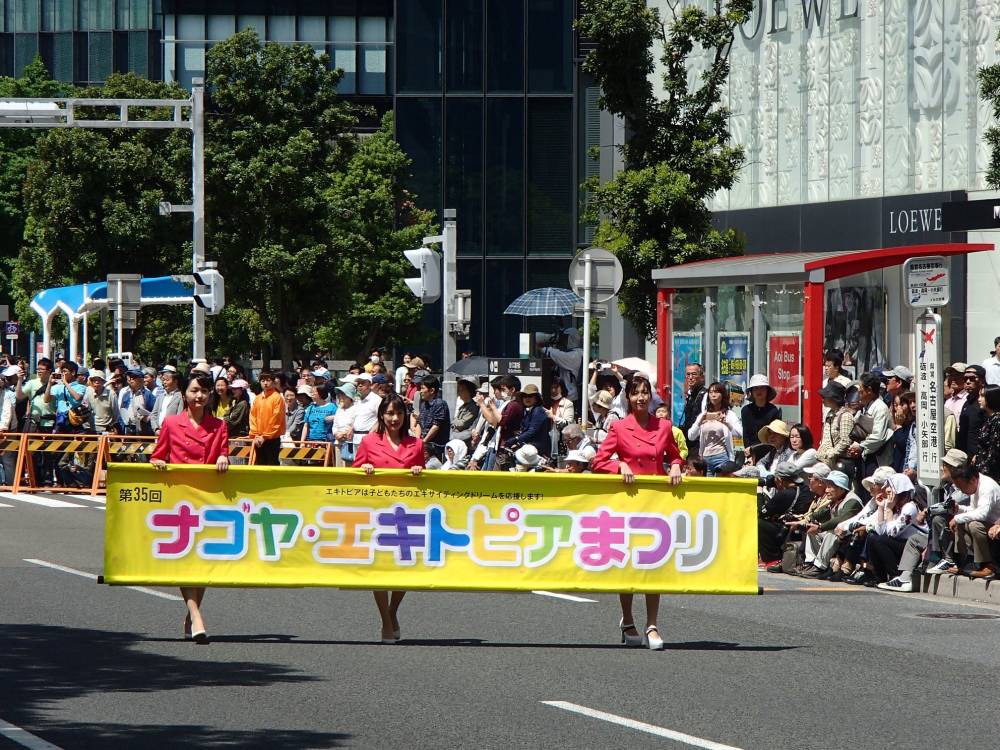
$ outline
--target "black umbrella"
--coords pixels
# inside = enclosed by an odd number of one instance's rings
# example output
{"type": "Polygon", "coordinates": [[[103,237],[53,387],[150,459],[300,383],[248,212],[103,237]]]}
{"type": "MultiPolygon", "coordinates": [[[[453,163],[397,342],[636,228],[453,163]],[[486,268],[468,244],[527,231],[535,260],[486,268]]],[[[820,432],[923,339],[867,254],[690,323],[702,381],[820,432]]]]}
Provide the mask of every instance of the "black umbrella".
{"type": "Polygon", "coordinates": [[[460,359],[446,369],[447,371],[464,376],[481,375],[485,375],[489,374],[489,358],[481,356],[476,356],[460,359]]]}

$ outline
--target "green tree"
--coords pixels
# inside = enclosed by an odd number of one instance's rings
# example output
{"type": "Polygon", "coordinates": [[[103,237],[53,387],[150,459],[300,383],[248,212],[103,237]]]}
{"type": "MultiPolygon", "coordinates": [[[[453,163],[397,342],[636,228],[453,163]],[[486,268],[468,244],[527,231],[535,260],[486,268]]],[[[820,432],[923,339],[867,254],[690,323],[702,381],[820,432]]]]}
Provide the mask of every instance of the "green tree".
{"type": "MultiPolygon", "coordinates": [[[[102,280],[110,273],[141,273],[149,277],[183,271],[189,254],[190,222],[158,215],[158,203],[164,200],[177,201],[190,194],[190,132],[171,130],[95,130],[75,129],[46,130],[35,142],[35,153],[28,168],[23,197],[26,216],[20,250],[13,265],[13,296],[22,319],[35,318],[28,305],[35,293],[48,287],[102,280]]],[[[187,94],[177,86],[148,81],[131,74],[115,74],[101,88],[80,92],[87,98],[186,98],[187,94]]],[[[129,346],[144,346],[146,351],[173,352],[176,344],[144,337],[150,322],[165,317],[161,307],[141,313],[138,329],[130,336],[129,346]]],[[[142,114],[167,119],[170,111],[161,109],[142,114]]],[[[92,118],[107,117],[107,111],[96,108],[85,115],[92,118]]]]}
{"type": "MultiPolygon", "coordinates": [[[[992,106],[994,118],[1000,122],[1000,62],[981,68],[978,72],[981,97],[992,106]]],[[[984,137],[990,148],[990,161],[986,176],[986,181],[989,187],[995,190],[1000,189],[1000,126],[994,125],[985,131],[984,137]]],[[[1000,41],[1000,34],[998,34],[997,40],[1000,41]]]]}
{"type": "Polygon", "coordinates": [[[411,162],[394,138],[394,118],[387,113],[378,132],[363,140],[344,171],[335,174],[326,196],[330,209],[330,233],[335,254],[341,258],[340,272],[346,292],[335,322],[321,327],[316,342],[325,348],[361,355],[376,345],[406,338],[411,341],[418,336],[423,310],[402,280],[412,268],[403,255],[404,250],[421,246],[423,237],[433,232],[432,213],[416,207],[413,196],[403,188],[403,181],[409,172],[411,162]]]}
{"type": "Polygon", "coordinates": [[[730,143],[727,110],[720,105],[720,94],[729,73],[729,53],[736,27],[748,19],[753,0],[716,1],[714,10],[668,2],[671,17],[665,20],[643,0],[584,0],[577,30],[597,44],[583,64],[602,89],[601,107],[624,120],[628,140],[622,148],[625,169],[603,186],[596,179],[584,184],[589,196],[586,219],[600,223],[595,243],[615,252],[623,264],[626,279],[618,296],[622,315],[651,341],[656,335],[655,287],[650,274],[656,268],[707,258],[741,253],[741,240],[733,230],[721,232],[712,227],[707,201],[719,190],[731,187],[744,160],[743,149],[730,143]],[[694,81],[689,74],[690,55],[699,48],[709,54],[708,68],[694,81]],[[660,61],[665,97],[659,98],[653,88],[654,44],[661,46],[660,61]]]}
{"type": "MultiPolygon", "coordinates": [[[[0,299],[11,300],[11,277],[17,250],[20,246],[24,232],[25,217],[23,195],[23,190],[29,164],[34,157],[36,139],[45,131],[34,129],[5,128],[0,130],[0,245],[6,249],[0,262],[0,299]]],[[[40,58],[36,57],[24,70],[21,78],[0,77],[0,99],[48,97],[68,97],[72,92],[71,86],[51,79],[48,72],[40,58]]]]}
{"type": "Polygon", "coordinates": [[[246,30],[211,48],[207,61],[207,84],[210,97],[207,143],[207,220],[210,233],[209,256],[218,260],[227,285],[227,298],[253,311],[287,366],[297,353],[295,344],[314,332],[319,322],[328,319],[346,293],[338,267],[342,261],[329,234],[330,203],[326,198],[336,173],[347,170],[358,143],[352,131],[357,123],[353,106],[337,96],[336,87],[343,73],[328,69],[329,58],[306,45],[262,44],[254,31],[246,30]]]}

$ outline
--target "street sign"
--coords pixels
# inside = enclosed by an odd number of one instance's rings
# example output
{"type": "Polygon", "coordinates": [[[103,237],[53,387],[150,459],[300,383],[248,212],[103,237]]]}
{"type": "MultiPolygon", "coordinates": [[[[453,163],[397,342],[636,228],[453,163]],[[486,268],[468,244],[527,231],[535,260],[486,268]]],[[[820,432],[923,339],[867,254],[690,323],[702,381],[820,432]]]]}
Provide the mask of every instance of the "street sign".
{"type": "Polygon", "coordinates": [[[494,376],[500,375],[531,376],[541,376],[543,373],[543,361],[538,359],[491,358],[488,363],[489,375],[494,376]]]}
{"type": "Polygon", "coordinates": [[[933,308],[946,306],[950,300],[950,277],[948,264],[944,256],[924,256],[907,259],[903,265],[903,275],[906,286],[906,299],[908,306],[916,308],[933,308]]]}
{"type": "Polygon", "coordinates": [[[942,373],[941,369],[942,353],[941,316],[928,310],[916,320],[916,336],[918,353],[915,377],[915,386],[917,401],[916,433],[918,457],[918,480],[929,487],[940,486],[940,467],[944,449],[944,401],[942,391],[942,373]]]}
{"type": "Polygon", "coordinates": [[[4,323],[5,335],[7,340],[17,340],[20,334],[19,321],[7,321],[4,323]]]}
{"type": "Polygon", "coordinates": [[[624,277],[623,270],[620,262],[614,254],[602,248],[591,248],[579,252],[574,259],[569,269],[569,280],[570,286],[580,297],[584,297],[584,285],[586,260],[589,255],[592,267],[591,303],[603,303],[608,301],[616,295],[622,285],[624,277]]]}
{"type": "Polygon", "coordinates": [[[1000,199],[986,199],[982,200],[948,202],[942,203],[942,214],[941,229],[946,232],[956,232],[989,229],[1000,229],[1000,199]]]}
{"type": "Polygon", "coordinates": [[[107,279],[107,299],[111,305],[121,305],[126,309],[140,310],[141,304],[141,274],[108,274],[107,279]]]}

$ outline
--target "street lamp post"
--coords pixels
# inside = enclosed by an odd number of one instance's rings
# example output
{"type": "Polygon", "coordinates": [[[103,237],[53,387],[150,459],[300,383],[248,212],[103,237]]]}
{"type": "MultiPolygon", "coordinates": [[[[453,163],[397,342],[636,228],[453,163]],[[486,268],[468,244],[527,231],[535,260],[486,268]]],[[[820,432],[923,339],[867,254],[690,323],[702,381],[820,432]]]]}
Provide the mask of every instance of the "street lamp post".
{"type": "MultiPolygon", "coordinates": [[[[204,81],[196,77],[192,82],[192,96],[188,99],[135,99],[19,98],[0,101],[0,128],[40,128],[47,129],[70,128],[99,129],[184,129],[192,131],[192,201],[191,205],[160,204],[160,212],[164,215],[183,212],[192,212],[193,233],[192,272],[197,275],[203,269],[205,260],[204,157],[205,146],[204,129],[204,81]],[[152,119],[129,110],[140,109],[172,109],[172,116],[168,119],[152,119]],[[95,108],[106,111],[109,116],[105,119],[94,120],[78,117],[79,108],[95,108]]],[[[205,355],[205,311],[192,302],[193,359],[203,359],[205,355]]],[[[195,299],[202,290],[197,284],[194,289],[195,299]]]]}

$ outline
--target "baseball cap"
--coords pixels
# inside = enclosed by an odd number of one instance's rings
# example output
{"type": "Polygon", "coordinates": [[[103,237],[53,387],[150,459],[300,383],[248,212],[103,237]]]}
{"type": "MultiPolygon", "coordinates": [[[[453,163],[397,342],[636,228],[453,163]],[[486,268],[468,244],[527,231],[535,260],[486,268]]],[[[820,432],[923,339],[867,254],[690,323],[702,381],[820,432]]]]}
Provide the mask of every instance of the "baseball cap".
{"type": "Polygon", "coordinates": [[[166,373],[177,374],[177,368],[172,365],[167,364],[163,366],[160,371],[161,374],[166,373]]]}
{"type": "Polygon", "coordinates": [[[370,377],[372,384],[387,384],[388,380],[385,374],[381,373],[378,373],[370,377]]]}
{"type": "Polygon", "coordinates": [[[15,365],[10,365],[3,370],[0,374],[4,377],[14,377],[18,375],[21,371],[19,366],[15,365]]]}
{"type": "MultiPolygon", "coordinates": [[[[107,379],[104,371],[96,369],[89,372],[89,379],[93,380],[94,379],[106,380],[107,379]]],[[[6,374],[6,371],[3,372],[6,374]]]]}
{"type": "Polygon", "coordinates": [[[368,373],[362,373],[357,375],[354,382],[361,381],[366,381],[372,384],[373,380],[373,376],[368,373]]]}
{"type": "Polygon", "coordinates": [[[354,384],[357,380],[359,376],[354,374],[349,374],[339,380],[341,383],[354,384]]]}
{"type": "Polygon", "coordinates": [[[964,372],[974,371],[980,380],[985,380],[986,374],[985,368],[980,365],[968,365],[964,372]]]}
{"type": "Polygon", "coordinates": [[[969,459],[967,454],[965,452],[958,449],[953,448],[948,450],[942,460],[943,463],[955,469],[963,469],[967,464],[969,459]]]}
{"type": "Polygon", "coordinates": [[[818,462],[802,469],[803,473],[816,477],[821,480],[825,480],[831,472],[830,466],[822,462],[818,462]]]}
{"type": "Polygon", "coordinates": [[[312,396],[312,387],[305,385],[299,385],[296,390],[297,395],[303,395],[312,396]]]}
{"type": "Polygon", "coordinates": [[[899,365],[890,370],[885,372],[885,377],[896,377],[904,381],[911,381],[913,378],[913,372],[906,367],[901,365],[899,365]]]}
{"type": "Polygon", "coordinates": [[[953,363],[943,371],[947,374],[950,373],[963,374],[968,366],[965,362],[958,361],[953,363]]]}
{"type": "Polygon", "coordinates": [[[327,379],[330,377],[330,372],[327,368],[323,367],[318,367],[310,373],[312,377],[316,378],[320,378],[327,379]]]}
{"type": "Polygon", "coordinates": [[[888,480],[892,476],[897,472],[890,466],[884,466],[876,468],[871,476],[862,479],[862,486],[871,493],[877,487],[883,486],[888,480]]]}
{"type": "Polygon", "coordinates": [[[249,383],[245,380],[241,378],[238,378],[230,384],[230,388],[240,388],[245,389],[249,388],[249,383]]]}
{"type": "Polygon", "coordinates": [[[790,461],[781,461],[775,468],[774,472],[775,476],[785,479],[801,479],[800,471],[797,465],[790,461]]]}
{"type": "Polygon", "coordinates": [[[353,400],[357,398],[358,394],[356,387],[353,383],[346,383],[337,387],[335,390],[345,395],[353,400]]]}
{"type": "Polygon", "coordinates": [[[127,370],[125,375],[128,377],[132,377],[141,378],[144,376],[144,372],[142,369],[134,367],[127,370]]]}

